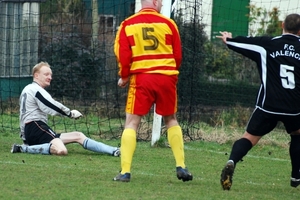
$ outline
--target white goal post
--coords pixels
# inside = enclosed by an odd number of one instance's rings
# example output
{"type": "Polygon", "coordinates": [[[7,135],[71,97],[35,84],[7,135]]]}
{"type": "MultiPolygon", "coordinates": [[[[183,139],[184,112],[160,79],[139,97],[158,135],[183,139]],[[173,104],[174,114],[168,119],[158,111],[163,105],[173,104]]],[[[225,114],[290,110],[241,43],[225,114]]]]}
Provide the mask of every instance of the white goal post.
{"type": "MultiPolygon", "coordinates": [[[[161,131],[162,120],[162,116],[158,114],[155,112],[156,108],[155,104],[154,106],[154,110],[153,119],[152,129],[151,146],[152,146],[160,139],[161,131]]],[[[172,9],[172,0],[164,0],[163,2],[163,6],[161,10],[161,14],[162,14],[167,17],[170,17],[172,9]]]]}

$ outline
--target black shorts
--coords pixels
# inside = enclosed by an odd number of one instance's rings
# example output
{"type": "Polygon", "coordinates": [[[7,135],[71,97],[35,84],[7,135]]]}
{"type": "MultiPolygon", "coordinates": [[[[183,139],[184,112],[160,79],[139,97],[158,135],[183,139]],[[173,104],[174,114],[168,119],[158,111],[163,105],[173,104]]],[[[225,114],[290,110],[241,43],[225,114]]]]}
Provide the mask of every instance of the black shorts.
{"type": "Polygon", "coordinates": [[[299,129],[300,129],[300,115],[293,116],[289,115],[280,115],[276,114],[268,113],[259,109],[260,108],[256,108],[252,114],[247,126],[247,132],[251,134],[252,135],[258,136],[262,136],[272,131],[276,126],[279,121],[281,121],[284,125],[287,133],[290,133],[299,129]]]}
{"type": "Polygon", "coordinates": [[[60,136],[60,134],[55,133],[47,124],[41,121],[33,121],[25,125],[25,133],[26,143],[29,145],[34,145],[46,143],[50,143],[54,138],[59,138],[60,136]]]}

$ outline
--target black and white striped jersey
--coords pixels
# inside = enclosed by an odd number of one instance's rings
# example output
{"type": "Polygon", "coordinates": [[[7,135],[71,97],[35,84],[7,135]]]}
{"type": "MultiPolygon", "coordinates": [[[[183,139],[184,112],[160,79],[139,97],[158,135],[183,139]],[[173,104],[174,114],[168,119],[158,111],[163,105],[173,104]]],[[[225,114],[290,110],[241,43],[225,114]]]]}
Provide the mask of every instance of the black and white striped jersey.
{"type": "Polygon", "coordinates": [[[300,37],[290,34],[285,34],[275,37],[268,37],[264,36],[260,37],[246,37],[240,36],[233,38],[228,38],[226,43],[229,48],[247,57],[256,62],[259,72],[261,80],[261,84],[257,98],[256,107],[270,113],[286,115],[296,115],[300,114],[300,37]]]}
{"type": "Polygon", "coordinates": [[[25,124],[34,121],[42,121],[47,123],[48,119],[48,114],[51,115],[69,116],[70,112],[70,109],[58,102],[54,100],[50,94],[43,88],[35,82],[27,85],[23,90],[20,96],[19,102],[20,104],[20,114],[19,118],[20,122],[20,137],[25,140],[24,130],[25,124]]]}

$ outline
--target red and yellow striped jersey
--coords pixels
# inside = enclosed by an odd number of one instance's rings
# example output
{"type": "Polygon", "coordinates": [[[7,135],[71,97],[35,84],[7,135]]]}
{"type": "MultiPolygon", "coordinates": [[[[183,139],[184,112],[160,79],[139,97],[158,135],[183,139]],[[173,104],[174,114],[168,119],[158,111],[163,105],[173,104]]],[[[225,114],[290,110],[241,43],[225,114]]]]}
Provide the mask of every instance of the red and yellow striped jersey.
{"type": "Polygon", "coordinates": [[[175,75],[179,74],[179,69],[182,59],[182,53],[180,35],[177,26],[174,21],[164,16],[153,9],[149,9],[145,8],[123,21],[120,26],[115,39],[114,50],[116,56],[119,64],[119,75],[123,78],[128,78],[130,74],[143,73],[156,73],[168,75],[175,75]]]}

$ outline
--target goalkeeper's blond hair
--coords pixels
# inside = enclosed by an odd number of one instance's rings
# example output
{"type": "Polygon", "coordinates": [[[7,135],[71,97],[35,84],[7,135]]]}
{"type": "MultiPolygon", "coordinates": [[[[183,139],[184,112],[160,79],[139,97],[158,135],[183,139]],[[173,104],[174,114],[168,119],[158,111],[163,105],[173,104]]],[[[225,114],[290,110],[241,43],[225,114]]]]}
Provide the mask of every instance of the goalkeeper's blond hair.
{"type": "Polygon", "coordinates": [[[42,66],[45,66],[50,68],[50,66],[47,62],[43,62],[43,61],[39,63],[34,66],[32,70],[32,74],[34,77],[34,74],[40,70],[42,66]]]}

